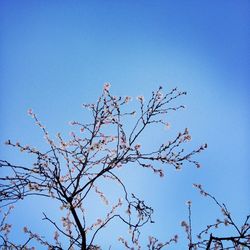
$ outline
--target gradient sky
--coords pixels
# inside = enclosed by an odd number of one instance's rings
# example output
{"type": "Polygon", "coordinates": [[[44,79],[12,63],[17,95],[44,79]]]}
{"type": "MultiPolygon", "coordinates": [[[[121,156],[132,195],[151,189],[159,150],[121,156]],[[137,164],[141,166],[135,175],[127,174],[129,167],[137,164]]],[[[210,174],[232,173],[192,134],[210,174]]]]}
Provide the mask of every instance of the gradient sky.
{"type": "MultiPolygon", "coordinates": [[[[188,92],[187,96],[178,100],[188,108],[170,117],[171,129],[163,140],[168,140],[168,136],[174,136],[175,132],[188,127],[192,135],[191,148],[207,142],[208,150],[197,157],[203,167],[199,171],[191,166],[178,173],[167,166],[165,179],[154,178],[149,172],[141,171],[140,183],[137,176],[128,171],[126,177],[132,191],[136,190],[155,210],[155,224],[146,228],[141,240],[146,244],[147,234],[152,234],[162,240],[166,240],[175,233],[181,233],[180,221],[187,218],[186,200],[193,200],[194,230],[198,233],[206,224],[211,223],[219,216],[219,209],[210,202],[199,195],[192,187],[192,183],[202,183],[204,187],[221,201],[226,203],[239,224],[250,209],[249,192],[249,90],[249,24],[250,2],[246,0],[175,1],[161,0],[114,1],[116,0],[67,1],[45,0],[41,1],[16,0],[0,1],[0,113],[1,117],[0,130],[0,157],[19,164],[24,161],[23,157],[4,146],[3,142],[8,139],[17,140],[25,144],[42,145],[42,135],[26,114],[29,107],[37,113],[52,135],[60,131],[68,133],[68,120],[85,120],[81,108],[81,103],[94,102],[102,91],[103,83],[109,81],[112,85],[111,91],[114,95],[147,96],[161,84],[166,92],[176,86],[180,89],[188,92]]],[[[35,207],[31,200],[18,205],[10,220],[17,226],[13,233],[18,239],[21,225],[30,223],[39,230],[49,230],[47,225],[39,224],[43,211],[34,210],[34,215],[22,216],[29,207],[35,207]]],[[[114,249],[123,249],[117,241],[115,232],[123,228],[113,224],[98,240],[105,250],[112,243],[114,249]]],[[[154,137],[156,142],[162,143],[162,132],[160,129],[142,140],[145,146],[149,145],[154,137]]],[[[176,249],[185,249],[185,239],[176,249]]],[[[39,204],[43,208],[43,200],[39,204]]]]}

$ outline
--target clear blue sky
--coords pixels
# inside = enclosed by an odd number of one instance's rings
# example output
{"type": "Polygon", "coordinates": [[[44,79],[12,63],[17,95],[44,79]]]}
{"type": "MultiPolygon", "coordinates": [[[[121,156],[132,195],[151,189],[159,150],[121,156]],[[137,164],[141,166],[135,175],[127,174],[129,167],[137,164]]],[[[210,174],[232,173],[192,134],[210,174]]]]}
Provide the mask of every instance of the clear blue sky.
{"type": "MultiPolygon", "coordinates": [[[[7,139],[18,140],[26,144],[41,145],[42,135],[26,114],[27,108],[33,108],[52,134],[62,131],[68,131],[67,125],[69,120],[80,119],[84,120],[80,106],[84,102],[94,102],[101,92],[104,82],[111,82],[114,95],[147,96],[161,84],[166,91],[176,86],[188,92],[188,96],[179,100],[188,108],[169,118],[172,126],[172,137],[176,130],[188,127],[193,137],[191,147],[206,142],[209,149],[198,158],[203,167],[199,170],[188,168],[179,173],[167,167],[166,177],[162,180],[142,171],[140,184],[135,185],[135,175],[127,175],[132,190],[137,190],[155,209],[155,225],[151,228],[146,228],[145,236],[150,233],[163,240],[183,230],[179,228],[181,220],[186,219],[187,210],[185,204],[186,200],[193,199],[194,227],[198,230],[218,217],[219,210],[208,201],[198,195],[191,183],[202,183],[206,189],[226,203],[239,222],[250,211],[249,192],[249,90],[249,24],[250,2],[246,0],[223,0],[217,1],[179,0],[175,1],[161,0],[114,1],[116,0],[66,1],[47,0],[39,1],[6,1],[0,0],[0,90],[1,94],[0,105],[1,124],[0,122],[1,157],[18,163],[23,162],[23,158],[4,147],[3,142],[7,139]]],[[[34,203],[21,203],[11,220],[18,224],[32,222],[36,224],[35,218],[39,220],[42,216],[40,211],[26,219],[21,218],[21,214],[34,203]]],[[[115,249],[122,249],[112,231],[107,229],[105,234],[108,238],[99,238],[100,244],[107,248],[111,241],[115,249]]],[[[162,144],[162,133],[155,130],[155,135],[144,139],[143,144],[150,144],[153,138],[162,144]]],[[[181,243],[177,249],[185,249],[181,243]]]]}

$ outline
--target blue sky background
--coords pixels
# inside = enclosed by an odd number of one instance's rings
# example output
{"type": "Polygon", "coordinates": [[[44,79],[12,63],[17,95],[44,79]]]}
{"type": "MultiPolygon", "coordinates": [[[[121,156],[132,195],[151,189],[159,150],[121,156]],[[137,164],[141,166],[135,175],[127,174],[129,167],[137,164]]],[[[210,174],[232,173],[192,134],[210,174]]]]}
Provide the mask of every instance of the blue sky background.
{"type": "MultiPolygon", "coordinates": [[[[200,1],[196,0],[186,1],[153,1],[145,0],[129,1],[100,0],[84,1],[25,1],[1,0],[0,5],[0,91],[1,139],[0,157],[21,164],[24,160],[23,156],[5,147],[2,143],[7,139],[17,140],[24,143],[42,146],[42,135],[26,114],[28,108],[33,108],[52,135],[62,131],[68,134],[68,120],[85,120],[80,104],[95,101],[102,91],[103,83],[109,81],[112,85],[111,91],[114,95],[147,96],[161,84],[166,92],[176,86],[180,89],[188,92],[187,97],[179,99],[179,103],[187,105],[187,109],[169,117],[171,128],[167,133],[160,128],[141,141],[147,148],[153,141],[160,143],[185,127],[189,128],[193,138],[190,149],[203,143],[208,142],[208,150],[198,157],[203,167],[199,170],[189,167],[178,173],[170,168],[166,168],[166,176],[163,180],[153,176],[147,171],[130,170],[124,173],[131,190],[138,193],[155,208],[155,224],[150,228],[146,226],[142,241],[146,242],[147,235],[152,234],[164,240],[176,233],[181,233],[180,221],[187,218],[186,200],[193,200],[194,231],[201,229],[208,223],[212,223],[219,215],[219,210],[209,201],[201,197],[192,187],[192,183],[202,183],[206,189],[227,204],[239,223],[243,221],[250,208],[249,159],[249,26],[250,1],[243,0],[200,1]],[[140,182],[136,181],[140,173],[140,182]]],[[[41,232],[48,231],[48,225],[39,224],[44,210],[57,216],[56,208],[47,206],[40,211],[34,210],[34,200],[20,203],[11,218],[12,222],[19,225],[30,223],[41,232]],[[33,209],[34,215],[23,216],[29,209],[33,209]]],[[[105,250],[111,243],[114,249],[122,249],[121,245],[116,242],[117,234],[122,234],[121,226],[113,224],[98,240],[105,250]]],[[[185,249],[185,239],[176,249],[185,249]]],[[[16,227],[13,234],[20,235],[20,228],[16,227]]],[[[40,201],[40,206],[44,207],[44,201],[40,201]]]]}

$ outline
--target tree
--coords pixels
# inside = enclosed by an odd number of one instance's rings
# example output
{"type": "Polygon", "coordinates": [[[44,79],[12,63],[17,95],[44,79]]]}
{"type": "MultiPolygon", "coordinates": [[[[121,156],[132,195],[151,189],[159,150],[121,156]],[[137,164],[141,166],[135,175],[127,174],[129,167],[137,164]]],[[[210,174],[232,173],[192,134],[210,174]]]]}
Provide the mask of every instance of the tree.
{"type": "MultiPolygon", "coordinates": [[[[4,160],[0,161],[1,170],[6,176],[0,178],[0,192],[2,207],[9,207],[3,218],[0,226],[1,236],[1,249],[32,249],[32,242],[36,241],[48,249],[78,249],[85,250],[102,249],[95,242],[96,236],[102,232],[114,219],[127,226],[131,235],[131,239],[127,240],[122,237],[118,238],[126,249],[142,249],[139,240],[141,227],[148,223],[153,223],[152,215],[154,210],[135,194],[131,194],[117,170],[131,163],[150,170],[161,177],[164,177],[164,169],[154,167],[160,164],[164,167],[168,165],[178,170],[182,168],[185,162],[193,164],[199,169],[200,164],[192,158],[206,148],[206,144],[187,152],[184,145],[190,141],[191,137],[187,128],[182,132],[178,133],[175,138],[164,144],[145,152],[137,140],[142,136],[146,136],[147,128],[151,126],[155,129],[160,126],[170,126],[165,120],[166,114],[184,108],[183,104],[176,107],[173,102],[187,92],[179,92],[176,88],[164,95],[161,87],[153,93],[147,103],[142,95],[137,97],[139,105],[138,114],[134,111],[127,111],[127,104],[132,100],[128,96],[123,98],[110,95],[110,84],[106,83],[102,94],[94,104],[86,104],[82,106],[91,112],[92,120],[86,123],[75,121],[71,122],[72,126],[76,127],[78,132],[72,132],[69,139],[58,133],[56,140],[52,139],[46,129],[32,110],[27,111],[42,131],[49,147],[45,152],[30,146],[25,146],[18,142],[14,143],[8,139],[6,144],[31,155],[35,160],[30,166],[16,165],[4,160]],[[48,199],[53,203],[59,204],[64,213],[61,223],[44,214],[44,220],[48,221],[55,230],[53,243],[45,239],[24,226],[24,232],[27,236],[26,242],[16,243],[9,240],[11,225],[7,223],[7,218],[13,207],[12,204],[30,196],[40,196],[48,199]],[[99,187],[100,181],[105,182],[116,182],[123,192],[123,197],[117,197],[117,203],[113,205],[104,218],[99,218],[90,224],[86,222],[85,200],[93,191],[108,205],[108,200],[99,187]],[[135,122],[130,129],[127,125],[127,120],[135,122]],[[67,246],[63,245],[66,240],[67,246]]],[[[191,203],[189,203],[189,223],[183,222],[189,241],[189,249],[196,249],[201,246],[207,245],[208,249],[214,244],[220,246],[223,239],[218,239],[211,234],[209,240],[205,240],[194,243],[192,239],[191,224],[191,203]]],[[[236,242],[249,246],[249,225],[246,220],[243,229],[238,231],[240,238],[230,238],[232,242],[236,242]]],[[[161,249],[173,242],[177,242],[177,234],[167,242],[161,242],[149,235],[148,249],[161,249]]],[[[227,208],[217,203],[223,209],[229,223],[234,226],[227,208]]],[[[207,193],[197,185],[203,194],[207,193]]]]}
{"type": "Polygon", "coordinates": [[[232,215],[225,204],[219,202],[216,198],[206,191],[203,188],[201,184],[194,184],[194,187],[198,189],[198,190],[202,196],[208,197],[214,201],[217,206],[221,209],[222,217],[221,219],[219,218],[212,224],[206,226],[197,236],[197,241],[195,242],[193,241],[191,210],[191,206],[192,202],[190,201],[187,202],[188,208],[188,222],[182,220],[181,226],[184,228],[189,242],[188,247],[191,250],[204,249],[208,250],[213,249],[217,250],[222,249],[231,249],[242,250],[247,248],[250,249],[250,226],[249,221],[250,215],[247,215],[245,220],[241,226],[237,225],[232,215]],[[227,235],[221,236],[211,231],[220,227],[227,227],[227,235]]]}

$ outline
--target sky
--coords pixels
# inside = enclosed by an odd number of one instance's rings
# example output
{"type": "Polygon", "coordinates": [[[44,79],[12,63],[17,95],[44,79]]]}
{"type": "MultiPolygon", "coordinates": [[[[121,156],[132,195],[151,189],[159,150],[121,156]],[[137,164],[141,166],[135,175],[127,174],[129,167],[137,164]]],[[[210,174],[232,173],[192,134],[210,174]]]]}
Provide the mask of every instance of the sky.
{"type": "MultiPolygon", "coordinates": [[[[82,103],[95,102],[101,93],[105,82],[111,82],[111,90],[114,95],[133,96],[144,95],[147,101],[151,92],[161,85],[166,92],[177,86],[179,90],[187,91],[188,95],[179,100],[180,104],[186,104],[186,109],[169,117],[171,128],[164,136],[160,126],[142,140],[143,145],[148,146],[153,142],[160,144],[179,131],[188,127],[192,136],[191,148],[207,142],[209,148],[197,158],[203,167],[199,170],[189,166],[179,173],[166,166],[165,176],[162,180],[145,171],[134,172],[140,174],[140,183],[137,176],[130,171],[125,172],[125,177],[132,191],[136,191],[155,208],[155,224],[145,228],[141,241],[146,245],[147,235],[152,234],[163,241],[177,233],[183,237],[180,221],[187,219],[186,200],[192,200],[194,229],[197,233],[219,216],[220,211],[212,202],[200,196],[192,186],[193,183],[200,183],[220,201],[226,203],[239,224],[250,211],[249,132],[249,24],[250,2],[246,0],[199,1],[195,0],[186,1],[152,0],[122,1],[108,0],[62,1],[52,0],[34,1],[0,0],[0,116],[0,158],[19,163],[29,160],[5,146],[3,142],[9,139],[43,147],[42,134],[27,115],[27,109],[32,108],[53,135],[60,131],[69,133],[68,120],[85,120],[81,107],[82,103]]],[[[38,205],[32,199],[17,206],[9,220],[18,225],[12,235],[20,235],[19,231],[23,223],[31,223],[35,228],[41,225],[42,211],[33,210],[35,215],[26,211],[38,205]]],[[[112,249],[123,249],[117,241],[116,231],[122,234],[123,227],[117,223],[99,237],[98,242],[105,250],[112,243],[112,249]]],[[[185,249],[186,242],[183,238],[176,249],[185,249]]],[[[51,213],[56,215],[56,209],[51,205],[51,213]]],[[[47,224],[39,230],[50,230],[47,224]]],[[[43,207],[43,200],[39,206],[43,207]]]]}

